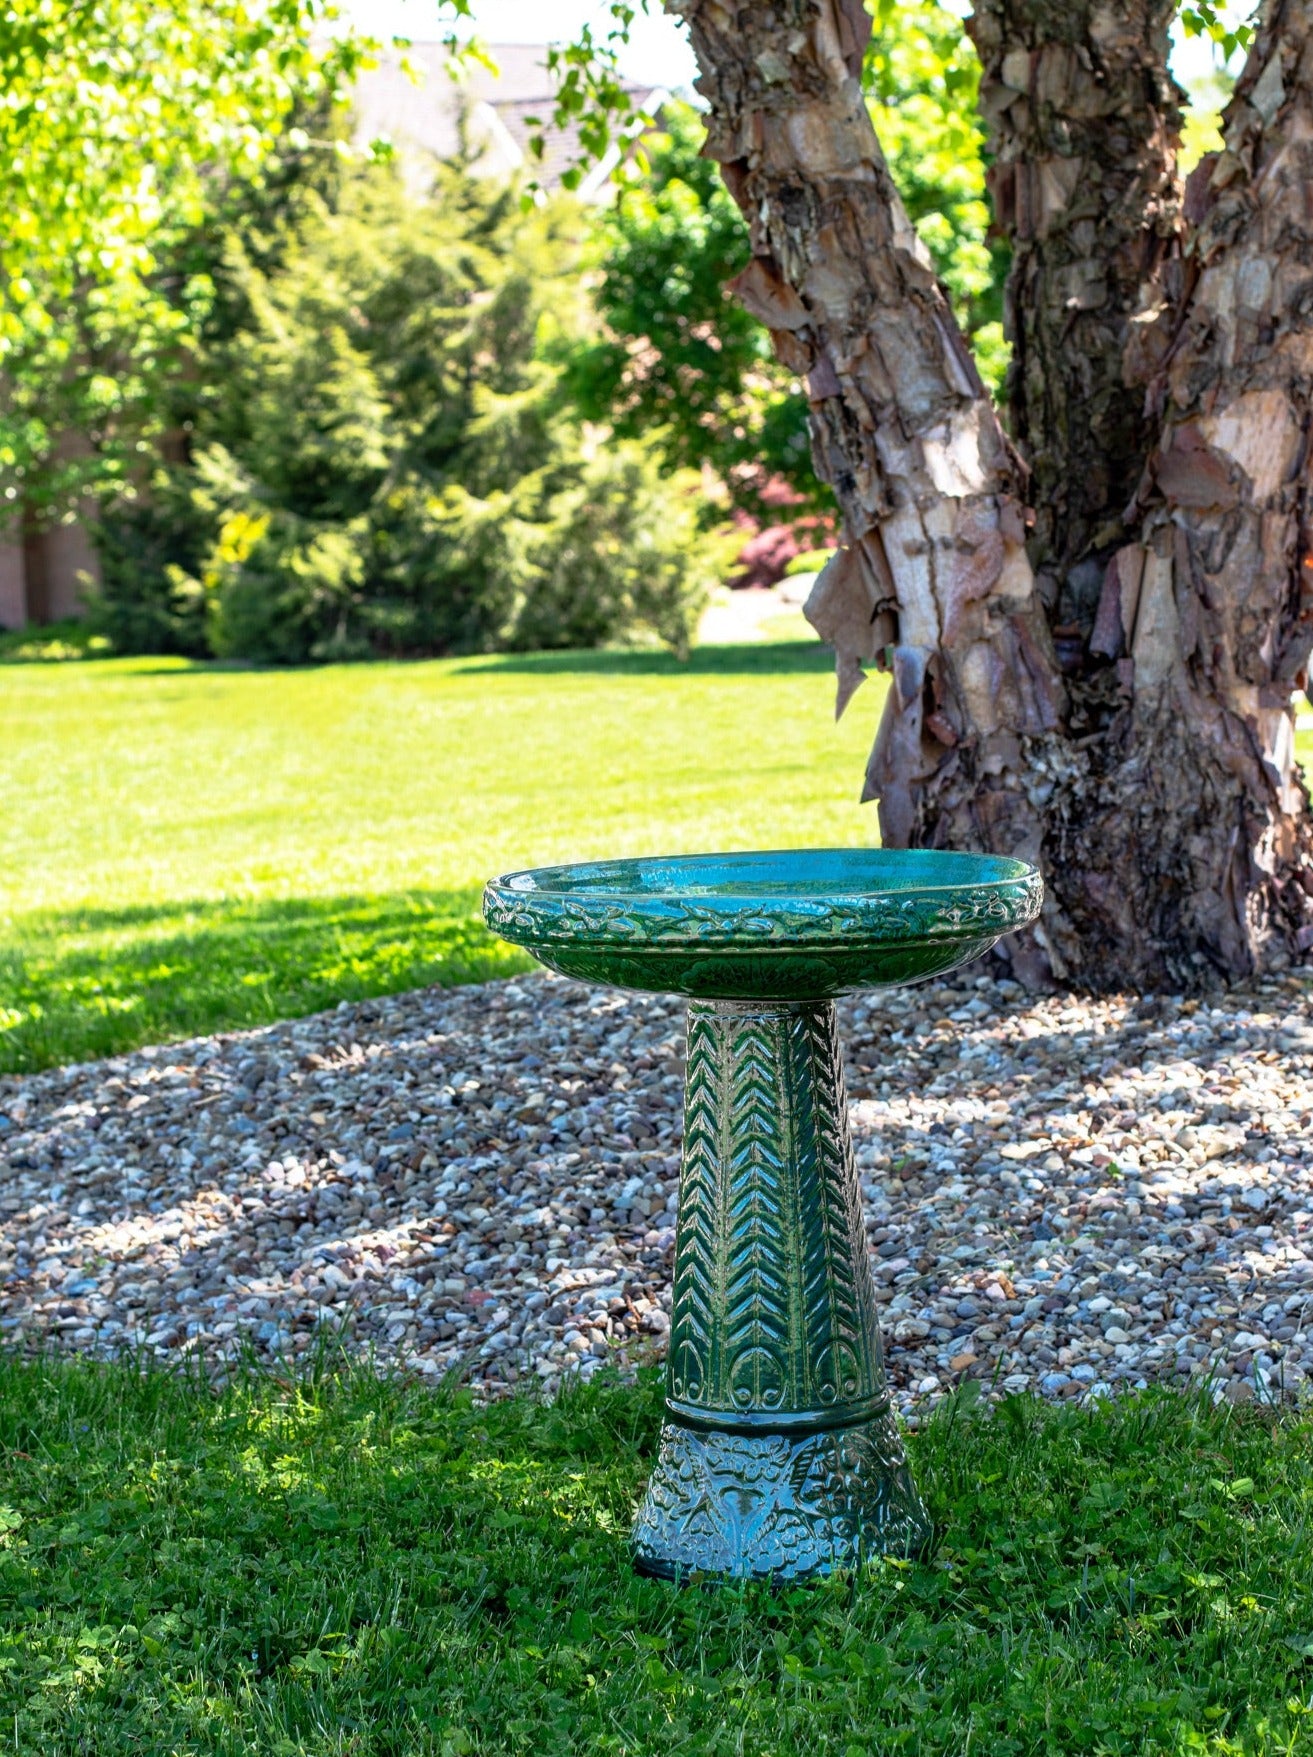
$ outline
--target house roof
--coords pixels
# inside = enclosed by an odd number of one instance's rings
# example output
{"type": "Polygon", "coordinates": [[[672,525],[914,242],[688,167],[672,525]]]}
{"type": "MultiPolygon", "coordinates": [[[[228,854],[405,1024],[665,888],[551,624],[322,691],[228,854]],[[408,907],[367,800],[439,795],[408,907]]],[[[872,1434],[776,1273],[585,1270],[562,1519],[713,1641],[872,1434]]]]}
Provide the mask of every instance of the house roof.
{"type": "MultiPolygon", "coordinates": [[[[553,83],[546,64],[548,50],[545,44],[500,44],[487,46],[496,73],[476,63],[463,68],[458,78],[451,77],[447,45],[428,41],[382,55],[377,66],[360,74],[354,93],[358,139],[391,139],[411,180],[424,181],[432,161],[457,155],[463,143],[474,155],[475,168],[487,175],[509,176],[528,168],[546,190],[558,188],[563,173],[580,158],[578,125],[572,123],[561,129],[544,126],[544,158],[532,161],[528,145],[537,121],[549,125],[554,101],[553,83]],[[419,73],[418,81],[407,71],[407,64],[419,73]]],[[[615,150],[589,173],[578,192],[586,198],[604,199],[609,175],[620,155],[615,150]]],[[[667,94],[660,88],[628,81],[622,87],[640,111],[659,108],[667,94]]]]}

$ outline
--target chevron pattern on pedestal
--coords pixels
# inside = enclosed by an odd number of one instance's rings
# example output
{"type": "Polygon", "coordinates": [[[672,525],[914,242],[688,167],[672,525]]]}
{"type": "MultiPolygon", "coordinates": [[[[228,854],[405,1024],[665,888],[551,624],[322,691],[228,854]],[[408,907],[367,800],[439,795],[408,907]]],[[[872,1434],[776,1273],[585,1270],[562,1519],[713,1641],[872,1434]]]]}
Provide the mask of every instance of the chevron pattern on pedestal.
{"type": "Polygon", "coordinates": [[[672,1413],[742,1418],[750,1427],[788,1416],[790,1426],[830,1426],[861,1418],[883,1394],[882,1363],[849,1135],[833,1006],[828,1004],[693,1003],[690,1007],[684,1163],[677,1245],[669,1370],[672,1413]]]}
{"type": "Polygon", "coordinates": [[[722,1039],[710,1008],[689,1010],[684,1142],[677,1229],[676,1264],[681,1266],[678,1294],[674,1297],[667,1374],[672,1393],[696,1402],[702,1401],[710,1375],[717,1328],[720,1246],[718,1169],[720,1158],[719,1099],[721,1084],[722,1039]]]}

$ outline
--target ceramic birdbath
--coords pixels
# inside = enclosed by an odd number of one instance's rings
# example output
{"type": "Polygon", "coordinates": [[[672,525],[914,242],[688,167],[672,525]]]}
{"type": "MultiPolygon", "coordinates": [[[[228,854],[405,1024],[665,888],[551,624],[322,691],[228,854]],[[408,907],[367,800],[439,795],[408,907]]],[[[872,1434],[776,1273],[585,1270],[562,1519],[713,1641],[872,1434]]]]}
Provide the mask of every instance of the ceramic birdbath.
{"type": "Polygon", "coordinates": [[[1037,871],[1018,861],[974,854],[856,849],[695,856],[576,864],[510,874],[488,884],[483,907],[490,928],[565,976],[625,988],[679,993],[689,1000],[684,1138],[667,1373],[666,1416],[658,1458],[631,1536],[635,1567],[649,1575],[799,1578],[857,1564],[868,1553],[914,1554],[929,1536],[929,1523],[906,1463],[889,1401],[847,1112],[834,1001],[838,995],[928,978],[966,963],[1038,915],[1043,889],[1037,871]]]}

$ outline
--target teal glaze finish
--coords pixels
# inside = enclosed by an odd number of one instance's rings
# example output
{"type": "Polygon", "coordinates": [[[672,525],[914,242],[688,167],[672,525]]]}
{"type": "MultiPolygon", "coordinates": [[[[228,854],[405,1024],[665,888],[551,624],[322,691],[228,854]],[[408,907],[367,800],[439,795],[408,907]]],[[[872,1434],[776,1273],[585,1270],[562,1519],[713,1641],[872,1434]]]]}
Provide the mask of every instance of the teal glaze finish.
{"type": "Polygon", "coordinates": [[[908,1556],[923,1547],[931,1528],[907,1467],[889,1402],[850,1136],[833,1002],[692,1002],[689,1009],[684,1149],[667,1374],[667,1425],[631,1539],[637,1568],[665,1578],[696,1571],[727,1576],[807,1577],[882,1551],[908,1556]]]}
{"type": "Polygon", "coordinates": [[[914,1555],[928,1540],[930,1525],[909,1472],[889,1403],[847,1113],[833,995],[932,975],[964,963],[1037,915],[1043,891],[1037,872],[1019,862],[964,854],[840,850],[594,863],[510,875],[487,886],[484,911],[491,927],[563,973],[620,986],[690,995],[684,1145],[667,1376],[667,1423],[632,1537],[635,1566],[652,1575],[807,1578],[879,1553],[914,1555]]]}
{"type": "Polygon", "coordinates": [[[563,974],[591,982],[712,999],[822,999],[941,974],[978,956],[1001,937],[1035,919],[1043,893],[1038,873],[1020,861],[958,853],[870,850],[818,850],[585,863],[506,875],[485,887],[484,914],[490,928],[563,974]]]}
{"type": "Polygon", "coordinates": [[[853,1169],[834,1005],[797,1003],[695,1002],[689,1006],[684,1145],[668,1365],[670,1413],[679,1420],[789,1431],[850,1424],[887,1401],[871,1279],[866,1267],[864,1228],[853,1169]]]}

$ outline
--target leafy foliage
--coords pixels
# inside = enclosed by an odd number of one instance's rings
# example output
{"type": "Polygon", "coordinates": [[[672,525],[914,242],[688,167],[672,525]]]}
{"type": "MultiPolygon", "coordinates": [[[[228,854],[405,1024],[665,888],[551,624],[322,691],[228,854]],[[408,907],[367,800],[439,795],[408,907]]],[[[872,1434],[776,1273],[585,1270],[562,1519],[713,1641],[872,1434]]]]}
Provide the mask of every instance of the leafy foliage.
{"type": "Polygon", "coordinates": [[[910,218],[930,250],[987,385],[1000,388],[1009,358],[1002,325],[1003,286],[1009,262],[1005,246],[989,237],[991,218],[985,186],[984,131],[978,112],[979,62],[959,16],[938,0],[875,0],[873,35],[865,58],[864,81],[877,134],[910,218]]]}
{"type": "MultiPolygon", "coordinates": [[[[571,191],[579,186],[586,163],[599,161],[616,144],[623,149],[637,138],[649,119],[636,108],[621,74],[618,57],[639,7],[628,0],[610,0],[610,27],[599,33],[586,20],[572,41],[548,47],[546,65],[555,86],[552,120],[557,129],[573,124],[577,130],[581,155],[580,163],[567,167],[562,176],[563,185],[571,191]]],[[[541,121],[530,142],[531,157],[541,159],[545,148],[541,121]]],[[[638,0],[645,11],[648,0],[638,0]]]]}
{"type": "Polygon", "coordinates": [[[191,466],[162,473],[147,505],[112,510],[106,518],[106,585],[99,620],[122,647],[140,647],[152,621],[162,649],[285,662],[386,654],[594,644],[645,628],[681,651],[722,554],[704,530],[696,481],[664,475],[654,452],[636,439],[603,443],[590,436],[563,402],[549,344],[582,319],[581,217],[567,201],[525,211],[512,190],[492,191],[452,170],[432,200],[412,201],[390,169],[374,167],[348,177],[335,209],[321,202],[265,271],[234,240],[224,270],[235,319],[203,355],[191,466]]]}
{"type": "Polygon", "coordinates": [[[1237,20],[1232,15],[1234,8],[1224,4],[1217,4],[1212,0],[1188,0],[1180,12],[1180,19],[1186,35],[1190,37],[1206,37],[1218,45],[1224,57],[1228,58],[1239,50],[1248,48],[1254,37],[1254,25],[1247,20],[1237,20]]]}
{"type": "MultiPolygon", "coordinates": [[[[600,274],[596,297],[607,334],[578,351],[571,365],[571,388],[590,418],[610,420],[626,434],[659,430],[666,456],[679,466],[710,464],[750,508],[764,481],[782,476],[810,500],[823,500],[809,463],[805,397],[797,381],[774,360],[767,332],[734,299],[724,285],[749,259],[747,228],[713,164],[699,156],[704,127],[695,110],[673,103],[662,113],[663,132],[644,141],[647,170],[631,179],[602,223],[600,274]]],[[[1002,290],[1007,264],[1005,248],[989,239],[982,129],[976,107],[980,67],[960,19],[936,0],[879,0],[864,73],[872,114],[895,181],[949,291],[987,382],[999,386],[1008,360],[1002,325],[1002,290]]]]}
{"type": "Polygon", "coordinates": [[[325,0],[106,0],[90,7],[75,0],[13,0],[0,17],[0,367],[7,391],[0,405],[0,473],[8,499],[59,500],[76,487],[107,487],[123,479],[143,434],[151,431],[161,395],[209,306],[212,289],[204,274],[167,274],[170,253],[204,218],[207,182],[255,183],[297,101],[330,98],[361,62],[361,46],[350,37],[320,38],[317,28],[332,14],[325,0]],[[62,432],[81,434],[89,443],[54,455],[54,439],[62,432]]]}
{"type": "Polygon", "coordinates": [[[805,399],[796,381],[775,362],[767,330],[736,301],[725,284],[748,262],[747,229],[714,164],[699,154],[705,126],[691,107],[673,102],[663,111],[663,132],[646,141],[647,173],[624,188],[601,224],[601,272],[595,298],[607,335],[576,350],[570,364],[570,388],[588,418],[611,421],[624,435],[658,432],[665,454],[678,468],[710,463],[744,499],[767,477],[779,474],[811,494],[817,490],[809,462],[805,399]]]}
{"type": "MultiPolygon", "coordinates": [[[[631,147],[651,121],[639,108],[619,63],[638,11],[649,12],[652,0],[606,0],[597,26],[584,20],[572,40],[549,44],[545,65],[554,87],[550,113],[530,121],[529,154],[535,162],[544,159],[547,129],[575,129],[579,153],[562,174],[562,184],[571,191],[578,188],[586,171],[617,146],[622,152],[631,147]]],[[[460,0],[460,13],[472,17],[472,0],[460,0]]],[[[472,51],[483,56],[482,44],[473,38],[472,51]]],[[[531,183],[530,192],[537,192],[538,184],[531,183]]]]}
{"type": "Polygon", "coordinates": [[[359,1757],[568,1757],[574,1753],[862,1757],[903,1750],[933,1757],[980,1748],[1001,1757],[1274,1756],[1308,1750],[1313,1594],[1298,1557],[1312,1493],[1308,1421],[1161,1394],[1075,1410],[1010,1399],[988,1417],[953,1403],[908,1445],[938,1528],[934,1557],[809,1587],[681,1591],[631,1575],[625,1542],[633,1504],[653,1460],[662,1399],[655,1371],[630,1388],[596,1380],[549,1407],[526,1397],[480,1410],[464,1395],[348,1368],[327,1344],[299,1373],[241,1375],[217,1396],[195,1379],[86,1363],[0,1361],[0,1444],[7,1459],[0,1534],[0,1713],[17,1749],[93,1757],[150,1749],[231,1757],[355,1751],[359,1757]]]}

